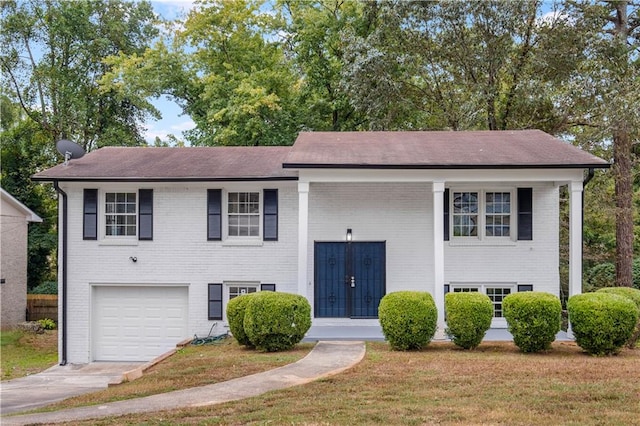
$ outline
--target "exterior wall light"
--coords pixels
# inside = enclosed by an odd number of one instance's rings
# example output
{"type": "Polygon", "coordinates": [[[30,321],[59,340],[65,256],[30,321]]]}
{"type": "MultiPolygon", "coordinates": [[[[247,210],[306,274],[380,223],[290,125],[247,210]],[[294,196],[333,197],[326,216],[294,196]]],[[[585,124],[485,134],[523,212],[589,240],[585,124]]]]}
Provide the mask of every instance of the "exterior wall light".
{"type": "Polygon", "coordinates": [[[352,229],[350,228],[348,228],[346,234],[346,240],[347,242],[351,242],[352,240],[352,229]]]}

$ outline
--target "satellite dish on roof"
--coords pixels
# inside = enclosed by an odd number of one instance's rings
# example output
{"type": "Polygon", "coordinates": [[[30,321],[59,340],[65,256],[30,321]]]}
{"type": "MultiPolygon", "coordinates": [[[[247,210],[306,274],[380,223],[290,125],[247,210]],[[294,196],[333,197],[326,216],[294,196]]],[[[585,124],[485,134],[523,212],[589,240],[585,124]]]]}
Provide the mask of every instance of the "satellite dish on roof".
{"type": "Polygon", "coordinates": [[[59,153],[65,157],[64,166],[68,165],[69,160],[73,158],[74,159],[80,158],[85,155],[85,150],[77,144],[69,140],[65,139],[61,139],[56,143],[56,147],[59,153]]]}

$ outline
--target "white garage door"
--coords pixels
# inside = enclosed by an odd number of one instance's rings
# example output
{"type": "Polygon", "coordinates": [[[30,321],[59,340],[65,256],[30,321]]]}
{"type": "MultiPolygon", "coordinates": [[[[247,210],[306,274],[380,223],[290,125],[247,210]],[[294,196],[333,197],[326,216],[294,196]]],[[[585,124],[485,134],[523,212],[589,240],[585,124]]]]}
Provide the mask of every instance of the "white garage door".
{"type": "Polygon", "coordinates": [[[99,361],[147,361],[170,350],[187,337],[188,288],[183,286],[95,286],[93,291],[92,359],[99,361]]]}

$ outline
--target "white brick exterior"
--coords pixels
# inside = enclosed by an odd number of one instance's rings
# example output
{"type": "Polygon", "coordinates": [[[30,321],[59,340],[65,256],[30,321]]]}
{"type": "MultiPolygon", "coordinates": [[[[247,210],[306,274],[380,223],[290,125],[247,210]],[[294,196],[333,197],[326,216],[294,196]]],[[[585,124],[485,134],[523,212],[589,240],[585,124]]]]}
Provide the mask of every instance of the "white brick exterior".
{"type": "MultiPolygon", "coordinates": [[[[60,185],[68,195],[69,222],[68,237],[68,328],[67,361],[71,363],[83,363],[91,361],[91,327],[92,285],[188,285],[189,302],[188,337],[194,334],[206,336],[214,321],[208,321],[208,283],[221,283],[235,281],[275,283],[278,291],[296,293],[297,219],[297,184],[292,182],[213,183],[166,183],[118,184],[104,183],[66,183],[60,185]],[[279,192],[279,241],[257,241],[255,246],[234,245],[226,241],[207,241],[207,189],[260,191],[264,188],[277,188],[279,192]],[[130,245],[116,245],[105,241],[100,235],[103,231],[104,217],[99,215],[99,236],[97,241],[83,241],[83,188],[98,188],[100,201],[105,191],[135,192],[141,188],[152,188],[154,197],[153,216],[154,226],[153,241],[130,240],[130,245]],[[136,257],[138,262],[131,262],[130,257],[136,257]]],[[[224,330],[219,323],[218,332],[224,330]]]]}
{"type": "Polygon", "coordinates": [[[533,187],[533,241],[517,241],[513,238],[499,243],[489,240],[461,243],[453,238],[444,242],[444,284],[487,283],[530,284],[536,290],[558,294],[558,186],[581,178],[580,171],[530,171],[525,173],[510,171],[442,171],[437,174],[408,171],[325,171],[300,172],[300,181],[308,184],[308,223],[299,225],[299,200],[303,199],[297,181],[146,183],[60,183],[68,195],[68,363],[91,362],[91,328],[92,285],[183,285],[188,287],[188,338],[194,334],[206,335],[213,322],[208,320],[208,283],[242,282],[275,283],[279,291],[305,294],[313,304],[314,282],[314,241],[344,241],[346,229],[352,229],[354,241],[386,241],[386,292],[405,290],[436,292],[434,242],[433,181],[443,182],[446,188],[502,189],[515,191],[517,187],[533,187]],[[255,245],[235,244],[228,240],[207,242],[207,188],[227,191],[257,191],[267,188],[278,188],[278,242],[257,241],[255,245]],[[99,188],[99,205],[103,203],[104,192],[135,192],[143,187],[153,189],[153,241],[132,240],[125,244],[108,243],[103,237],[104,213],[99,214],[98,241],[83,241],[83,188],[99,188]],[[307,232],[306,255],[299,253],[298,236],[300,230],[307,232]],[[299,270],[299,258],[306,259],[306,266],[299,270]],[[306,277],[305,283],[299,283],[300,277],[306,277]]]}

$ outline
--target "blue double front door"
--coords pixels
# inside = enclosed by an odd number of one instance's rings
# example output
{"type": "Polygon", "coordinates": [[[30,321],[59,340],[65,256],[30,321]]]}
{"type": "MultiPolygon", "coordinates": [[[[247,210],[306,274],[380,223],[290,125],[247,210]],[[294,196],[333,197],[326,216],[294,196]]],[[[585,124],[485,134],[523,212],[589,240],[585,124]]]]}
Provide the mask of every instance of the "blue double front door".
{"type": "Polygon", "coordinates": [[[385,242],[315,242],[315,316],[319,318],[378,318],[378,303],[385,293],[385,242]]]}

